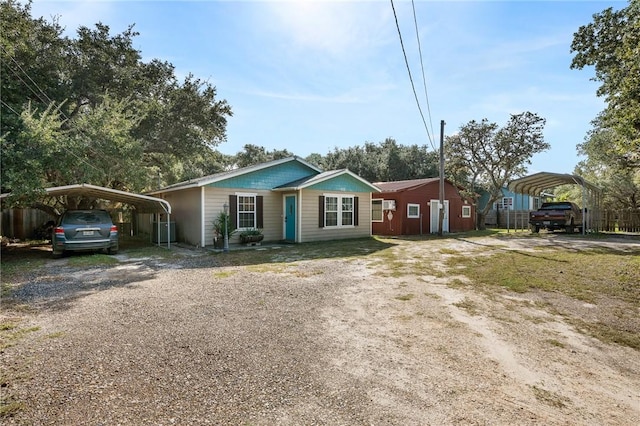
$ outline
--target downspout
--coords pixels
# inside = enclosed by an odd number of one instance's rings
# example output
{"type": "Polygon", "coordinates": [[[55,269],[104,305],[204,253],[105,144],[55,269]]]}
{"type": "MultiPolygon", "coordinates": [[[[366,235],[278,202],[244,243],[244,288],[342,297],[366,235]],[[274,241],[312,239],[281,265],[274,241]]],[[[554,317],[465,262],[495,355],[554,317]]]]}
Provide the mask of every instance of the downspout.
{"type": "Polygon", "coordinates": [[[206,244],[205,237],[206,239],[205,232],[205,188],[203,185],[201,188],[200,201],[200,205],[201,209],[200,213],[201,217],[201,247],[204,248],[206,244]]]}
{"type": "Polygon", "coordinates": [[[297,190],[297,198],[299,206],[296,210],[296,238],[293,240],[296,242],[301,243],[303,242],[302,233],[302,202],[303,204],[302,197],[302,189],[297,190]]]}

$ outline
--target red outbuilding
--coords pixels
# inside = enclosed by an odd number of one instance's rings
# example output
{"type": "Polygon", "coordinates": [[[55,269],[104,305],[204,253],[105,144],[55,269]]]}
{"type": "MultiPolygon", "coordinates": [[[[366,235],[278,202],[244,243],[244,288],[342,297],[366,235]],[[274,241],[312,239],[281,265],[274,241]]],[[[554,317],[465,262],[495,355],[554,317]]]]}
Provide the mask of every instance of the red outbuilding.
{"type": "MultiPolygon", "coordinates": [[[[387,182],[374,183],[382,192],[372,194],[372,233],[378,235],[416,235],[434,233],[438,233],[439,178],[432,178],[387,182]]],[[[470,202],[461,195],[459,189],[449,181],[445,179],[444,186],[444,203],[445,216],[443,222],[443,232],[463,232],[475,229],[475,209],[470,202]]]]}

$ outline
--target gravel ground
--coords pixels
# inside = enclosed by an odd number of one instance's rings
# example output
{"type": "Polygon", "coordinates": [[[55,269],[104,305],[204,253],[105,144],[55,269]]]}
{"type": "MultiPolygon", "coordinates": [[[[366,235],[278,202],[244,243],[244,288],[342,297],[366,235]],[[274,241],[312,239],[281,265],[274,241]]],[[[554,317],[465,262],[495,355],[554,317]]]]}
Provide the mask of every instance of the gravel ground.
{"type": "MultiPolygon", "coordinates": [[[[217,256],[194,254],[174,261],[125,258],[116,267],[76,270],[57,259],[46,272],[33,272],[12,296],[28,310],[3,307],[3,318],[21,318],[23,327],[40,327],[1,353],[4,392],[22,405],[15,415],[4,419],[6,424],[107,425],[231,424],[236,425],[344,425],[537,424],[640,425],[640,358],[634,349],[605,344],[577,332],[559,316],[539,307],[539,300],[562,295],[501,293],[491,296],[463,287],[448,287],[455,274],[393,277],[385,273],[385,263],[365,257],[311,260],[239,267],[216,265],[217,256]]],[[[433,268],[441,267],[443,248],[474,251],[481,240],[399,242],[395,250],[409,249],[432,253],[433,268]]],[[[524,243],[516,239],[508,244],[525,250],[524,243]]],[[[291,249],[281,248],[283,260],[291,249]]],[[[593,244],[618,244],[604,241],[593,244]]]]}

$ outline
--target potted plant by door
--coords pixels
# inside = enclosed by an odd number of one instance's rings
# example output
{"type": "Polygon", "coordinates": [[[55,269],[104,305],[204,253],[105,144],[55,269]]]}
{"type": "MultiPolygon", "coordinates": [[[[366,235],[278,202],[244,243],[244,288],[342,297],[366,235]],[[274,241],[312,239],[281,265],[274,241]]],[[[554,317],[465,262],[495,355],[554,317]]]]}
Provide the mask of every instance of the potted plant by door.
{"type": "Polygon", "coordinates": [[[241,231],[239,235],[241,243],[255,243],[259,242],[263,240],[264,236],[261,229],[256,228],[248,229],[247,230],[241,231]]]}
{"type": "Polygon", "coordinates": [[[214,248],[221,249],[224,247],[224,237],[225,223],[229,239],[237,231],[233,227],[233,225],[230,220],[229,214],[221,211],[215,219],[214,219],[213,223],[214,239],[213,237],[214,248]]]}

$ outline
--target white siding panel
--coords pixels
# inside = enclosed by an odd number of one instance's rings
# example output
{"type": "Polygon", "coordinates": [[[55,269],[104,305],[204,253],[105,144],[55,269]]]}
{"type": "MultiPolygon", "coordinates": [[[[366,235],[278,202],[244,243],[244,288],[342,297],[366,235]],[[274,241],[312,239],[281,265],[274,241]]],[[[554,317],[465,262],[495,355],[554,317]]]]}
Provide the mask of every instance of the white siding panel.
{"type": "Polygon", "coordinates": [[[186,243],[195,246],[200,244],[201,235],[200,230],[201,217],[200,208],[200,188],[191,188],[185,190],[165,193],[163,198],[170,203],[172,208],[171,221],[175,222],[176,230],[176,237],[177,241],[186,243]]]}
{"type": "Polygon", "coordinates": [[[310,190],[302,190],[302,222],[301,226],[302,232],[301,241],[304,242],[366,237],[371,235],[371,209],[370,207],[371,193],[350,193],[350,195],[359,197],[358,201],[359,219],[359,226],[339,228],[319,228],[319,197],[325,193],[324,191],[310,190]]]}
{"type": "MultiPolygon", "coordinates": [[[[266,190],[252,190],[244,188],[225,188],[205,187],[205,239],[208,245],[213,245],[213,221],[218,214],[223,211],[224,203],[229,202],[229,196],[238,193],[254,193],[259,196],[263,196],[263,226],[264,242],[282,240],[282,234],[283,230],[282,225],[282,194],[266,190]]],[[[239,243],[239,237],[237,232],[230,239],[230,243],[239,243]]]]}

